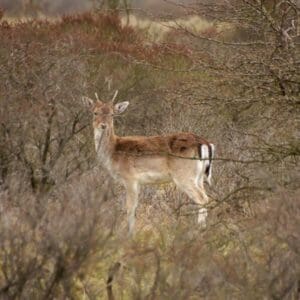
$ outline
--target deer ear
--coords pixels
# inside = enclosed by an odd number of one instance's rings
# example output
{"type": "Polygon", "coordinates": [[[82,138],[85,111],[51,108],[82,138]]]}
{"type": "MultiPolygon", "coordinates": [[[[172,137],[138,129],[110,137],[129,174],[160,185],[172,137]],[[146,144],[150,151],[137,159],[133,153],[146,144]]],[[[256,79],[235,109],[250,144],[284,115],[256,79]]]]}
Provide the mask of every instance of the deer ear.
{"type": "Polygon", "coordinates": [[[129,104],[129,102],[127,101],[123,102],[121,102],[114,105],[114,113],[117,114],[122,114],[127,108],[129,104]]]}
{"type": "Polygon", "coordinates": [[[91,99],[85,96],[83,96],[82,99],[83,104],[84,104],[87,108],[92,109],[94,105],[94,101],[91,99]]]}

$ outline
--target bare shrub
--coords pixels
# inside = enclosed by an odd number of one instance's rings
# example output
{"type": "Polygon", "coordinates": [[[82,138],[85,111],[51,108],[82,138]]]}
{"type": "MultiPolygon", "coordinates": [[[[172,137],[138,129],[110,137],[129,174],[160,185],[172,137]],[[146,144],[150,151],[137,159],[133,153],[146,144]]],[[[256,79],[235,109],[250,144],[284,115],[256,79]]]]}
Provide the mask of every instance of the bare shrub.
{"type": "Polygon", "coordinates": [[[207,15],[210,23],[229,24],[232,32],[224,37],[216,28],[198,32],[180,31],[184,45],[173,43],[176,32],[162,44],[152,44],[131,27],[123,26],[118,16],[95,13],[69,16],[55,22],[33,21],[13,24],[1,21],[0,82],[0,183],[1,187],[0,250],[0,292],[2,298],[103,298],[110,266],[119,266],[110,283],[114,297],[132,299],[233,298],[297,299],[299,295],[299,158],[298,125],[299,63],[298,6],[289,1],[273,7],[269,2],[234,1],[227,6],[222,2],[208,4],[199,2],[190,9],[201,17],[207,15]],[[142,191],[137,223],[138,233],[134,239],[126,240],[122,226],[125,219],[120,212],[124,195],[117,184],[108,190],[102,180],[108,177],[95,162],[89,114],[83,109],[80,99],[82,95],[93,96],[96,91],[102,99],[112,98],[107,86],[120,89],[119,99],[131,101],[128,114],[116,120],[117,132],[124,135],[159,134],[175,131],[192,131],[207,137],[216,144],[216,159],[213,163],[213,185],[209,190],[210,197],[208,229],[202,230],[195,226],[195,207],[172,187],[147,188],[142,191]]]}
{"type": "Polygon", "coordinates": [[[106,255],[109,248],[108,244],[114,228],[117,212],[107,201],[108,192],[104,185],[91,174],[83,176],[74,178],[47,196],[38,197],[29,190],[21,192],[17,176],[10,184],[10,188],[1,191],[1,239],[2,247],[0,253],[1,260],[0,292],[2,297],[11,299],[18,298],[33,298],[44,299],[61,295],[65,297],[72,297],[76,283],[88,267],[96,258],[98,262],[106,255]]]}

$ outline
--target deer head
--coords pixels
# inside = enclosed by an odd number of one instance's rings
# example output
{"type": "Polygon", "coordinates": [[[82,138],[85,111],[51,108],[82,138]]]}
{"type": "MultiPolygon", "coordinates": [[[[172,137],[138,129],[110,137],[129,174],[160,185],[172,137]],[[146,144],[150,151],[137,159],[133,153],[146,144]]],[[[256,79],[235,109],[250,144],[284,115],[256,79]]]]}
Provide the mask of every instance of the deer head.
{"type": "Polygon", "coordinates": [[[102,102],[104,101],[99,100],[97,93],[96,95],[96,101],[93,100],[87,97],[83,97],[83,101],[88,108],[92,111],[93,115],[93,126],[95,130],[101,130],[103,131],[108,129],[113,128],[113,118],[114,116],[122,114],[127,108],[129,104],[129,102],[127,101],[114,104],[114,102],[117,96],[118,92],[119,91],[116,91],[111,101],[107,102],[102,102]]]}

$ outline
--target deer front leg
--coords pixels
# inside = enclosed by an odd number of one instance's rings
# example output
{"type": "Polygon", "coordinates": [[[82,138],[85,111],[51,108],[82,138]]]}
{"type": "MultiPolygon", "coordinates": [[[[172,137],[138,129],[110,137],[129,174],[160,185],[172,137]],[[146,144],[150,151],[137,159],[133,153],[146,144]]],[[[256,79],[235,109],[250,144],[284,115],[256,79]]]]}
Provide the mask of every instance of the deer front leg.
{"type": "Polygon", "coordinates": [[[126,186],[126,205],[127,211],[128,223],[129,235],[131,236],[133,234],[135,222],[135,213],[138,203],[138,198],[139,188],[138,183],[134,182],[135,183],[128,183],[126,186]]]}

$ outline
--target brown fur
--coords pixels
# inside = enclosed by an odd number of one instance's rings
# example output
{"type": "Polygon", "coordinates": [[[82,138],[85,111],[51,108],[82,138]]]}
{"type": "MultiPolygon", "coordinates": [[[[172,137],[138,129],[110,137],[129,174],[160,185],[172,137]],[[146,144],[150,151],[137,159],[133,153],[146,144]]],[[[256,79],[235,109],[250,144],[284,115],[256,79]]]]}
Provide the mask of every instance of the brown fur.
{"type": "Polygon", "coordinates": [[[185,151],[192,148],[197,149],[199,145],[204,144],[209,144],[209,142],[192,133],[184,132],[180,132],[169,135],[163,136],[137,136],[117,137],[115,147],[115,152],[120,152],[136,154],[152,154],[150,153],[165,154],[184,155],[185,151]]]}

